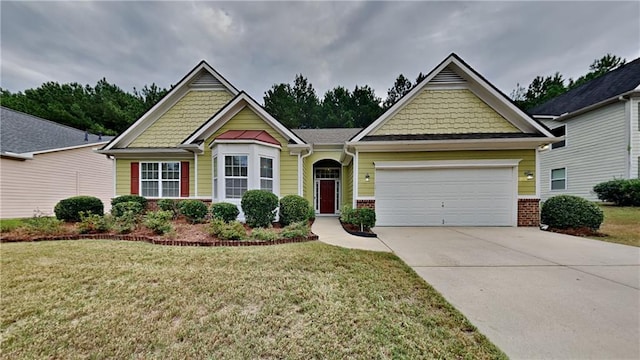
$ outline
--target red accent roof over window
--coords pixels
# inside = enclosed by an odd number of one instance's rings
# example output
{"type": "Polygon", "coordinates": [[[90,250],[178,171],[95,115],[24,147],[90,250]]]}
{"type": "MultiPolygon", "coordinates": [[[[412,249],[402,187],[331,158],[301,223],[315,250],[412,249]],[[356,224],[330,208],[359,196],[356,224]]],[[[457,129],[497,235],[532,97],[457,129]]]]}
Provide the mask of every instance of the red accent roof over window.
{"type": "Polygon", "coordinates": [[[254,140],[263,142],[279,146],[282,146],[278,141],[267,132],[263,130],[229,130],[220,135],[216,137],[216,140],[254,140]]]}

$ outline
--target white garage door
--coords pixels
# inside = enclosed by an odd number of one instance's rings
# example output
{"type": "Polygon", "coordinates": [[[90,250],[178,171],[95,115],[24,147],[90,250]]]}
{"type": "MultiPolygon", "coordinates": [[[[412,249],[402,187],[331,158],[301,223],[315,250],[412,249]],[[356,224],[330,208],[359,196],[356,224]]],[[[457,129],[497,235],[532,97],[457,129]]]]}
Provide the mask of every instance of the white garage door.
{"type": "Polygon", "coordinates": [[[376,169],[375,192],[377,222],[377,226],[516,226],[515,216],[517,175],[513,168],[499,167],[497,168],[449,168],[427,169],[376,169]]]}

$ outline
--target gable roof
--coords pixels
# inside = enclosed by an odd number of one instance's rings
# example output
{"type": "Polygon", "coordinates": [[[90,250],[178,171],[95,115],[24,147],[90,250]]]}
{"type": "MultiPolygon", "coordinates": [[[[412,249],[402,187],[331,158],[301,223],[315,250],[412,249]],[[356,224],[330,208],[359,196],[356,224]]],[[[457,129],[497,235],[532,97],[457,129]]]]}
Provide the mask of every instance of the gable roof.
{"type": "Polygon", "coordinates": [[[8,153],[19,154],[47,152],[66,148],[79,147],[95,144],[103,144],[114,138],[110,136],[101,136],[87,133],[84,131],[31,115],[4,107],[0,107],[0,152],[4,154],[8,153]],[[85,134],[88,139],[85,141],[85,134]]]}
{"type": "Polygon", "coordinates": [[[292,129],[293,132],[308,143],[313,144],[321,144],[328,145],[343,144],[363,129],[361,128],[330,128],[328,129],[292,129]]]}
{"type": "Polygon", "coordinates": [[[591,80],[573,89],[531,109],[527,112],[534,115],[544,115],[559,116],[567,113],[571,113],[582,109],[622,95],[634,90],[639,90],[640,82],[640,57],[631,62],[621,66],[597,78],[591,80]]]}
{"type": "Polygon", "coordinates": [[[214,89],[225,89],[235,96],[240,92],[205,61],[203,60],[186,75],[155,105],[144,114],[132,125],[126,130],[101,149],[101,151],[106,151],[115,148],[126,147],[157,120],[192,88],[197,89],[207,88],[214,89]]]}
{"type": "Polygon", "coordinates": [[[250,96],[246,92],[242,91],[228,103],[184,140],[179,147],[186,145],[193,144],[203,140],[210,136],[235,115],[247,106],[261,118],[284,137],[292,141],[296,144],[305,144],[305,142],[271,115],[258,103],[250,96]]]}
{"type": "Polygon", "coordinates": [[[548,137],[554,137],[547,127],[520,109],[514,102],[465,62],[456,53],[452,53],[426,75],[422,82],[418,83],[413,89],[401,98],[370,125],[353,137],[350,142],[358,142],[379,128],[389,119],[420,94],[428,84],[451,83],[466,83],[472,91],[502,116],[523,132],[529,132],[540,133],[548,137]]]}

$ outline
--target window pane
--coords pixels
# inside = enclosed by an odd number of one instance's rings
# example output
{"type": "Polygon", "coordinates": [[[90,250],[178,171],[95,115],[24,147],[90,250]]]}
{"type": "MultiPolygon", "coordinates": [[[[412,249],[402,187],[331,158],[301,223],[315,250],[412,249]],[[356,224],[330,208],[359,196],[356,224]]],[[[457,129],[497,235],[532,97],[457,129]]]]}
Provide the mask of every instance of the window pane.
{"type": "Polygon", "coordinates": [[[566,189],[566,180],[552,180],[551,185],[551,189],[554,190],[562,190],[566,189]]]}
{"type": "Polygon", "coordinates": [[[267,158],[262,158],[261,156],[260,161],[260,177],[265,178],[273,178],[273,159],[267,158]]]}
{"type": "Polygon", "coordinates": [[[247,156],[225,156],[225,176],[247,176],[247,156]]]}
{"type": "Polygon", "coordinates": [[[142,180],[147,180],[158,179],[158,163],[141,163],[141,176],[142,180]]]}
{"type": "Polygon", "coordinates": [[[551,175],[552,180],[559,179],[563,179],[565,178],[566,170],[565,168],[560,168],[562,169],[553,169],[551,175]]]}
{"type": "Polygon", "coordinates": [[[173,162],[169,163],[162,163],[162,179],[167,180],[179,180],[179,168],[180,166],[178,162],[173,162]]]}
{"type": "Polygon", "coordinates": [[[242,196],[247,189],[247,179],[225,179],[225,192],[226,198],[242,198],[242,196]]]}
{"type": "Polygon", "coordinates": [[[158,197],[158,182],[156,181],[142,181],[141,186],[141,195],[145,197],[158,197]]]}
{"type": "Polygon", "coordinates": [[[261,190],[266,190],[272,192],[273,192],[273,180],[268,180],[262,179],[260,180],[261,190]]]}
{"type": "Polygon", "coordinates": [[[162,193],[163,191],[162,197],[179,197],[180,195],[180,189],[179,182],[177,181],[163,181],[162,184],[162,193]]]}
{"type": "Polygon", "coordinates": [[[217,171],[218,173],[217,164],[217,157],[214,157],[213,160],[213,174],[214,178],[217,178],[217,171]]]}

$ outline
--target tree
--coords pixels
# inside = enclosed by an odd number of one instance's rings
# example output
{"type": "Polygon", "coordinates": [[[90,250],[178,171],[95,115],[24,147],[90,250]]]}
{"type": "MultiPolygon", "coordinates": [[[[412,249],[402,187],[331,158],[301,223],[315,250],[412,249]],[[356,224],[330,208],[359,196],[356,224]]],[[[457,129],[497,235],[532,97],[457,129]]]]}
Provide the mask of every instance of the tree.
{"type": "Polygon", "coordinates": [[[626,59],[607,53],[606,55],[599,59],[594,60],[592,64],[588,67],[590,71],[586,74],[578,78],[574,81],[570,78],[568,88],[571,89],[577,87],[583,84],[623,65],[626,63],[626,59]]]}
{"type": "Polygon", "coordinates": [[[381,106],[382,100],[378,97],[376,97],[373,89],[367,85],[360,87],[356,85],[354,90],[351,94],[353,111],[352,115],[354,127],[365,127],[369,125],[382,114],[383,110],[381,106]]]}
{"type": "Polygon", "coordinates": [[[410,81],[401,73],[396,79],[393,87],[389,88],[387,92],[387,97],[383,103],[383,107],[385,110],[389,108],[395,104],[398,100],[412,89],[412,85],[410,81]]]}
{"type": "Polygon", "coordinates": [[[323,99],[321,107],[322,111],[322,116],[319,124],[321,128],[349,128],[354,127],[354,108],[351,93],[344,87],[339,86],[326,92],[323,99]]]}
{"type": "Polygon", "coordinates": [[[315,128],[318,124],[318,116],[320,109],[319,100],[312,85],[302,74],[298,74],[295,78],[293,86],[284,83],[278,84],[274,84],[271,89],[266,92],[263,98],[265,109],[272,115],[286,126],[292,128],[315,128]]]}

